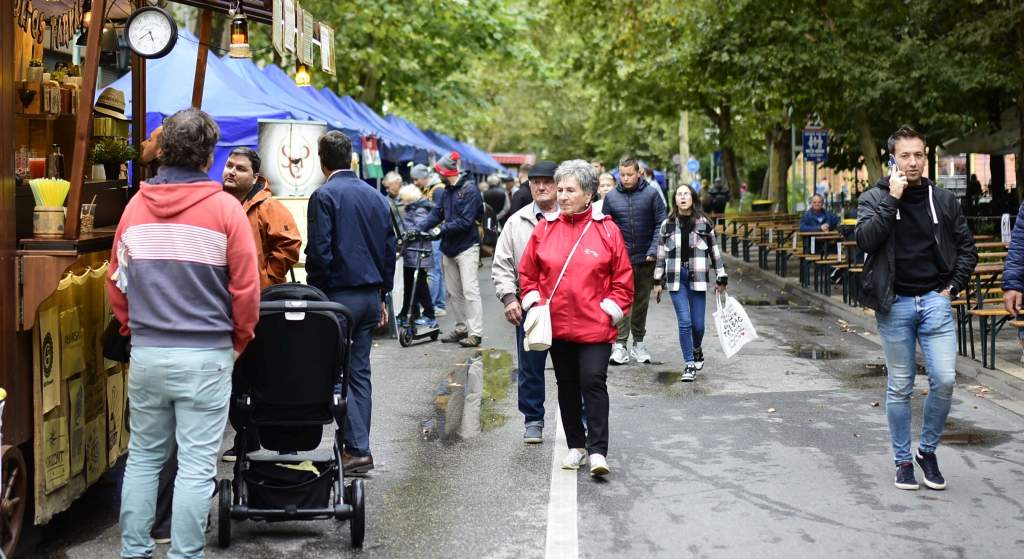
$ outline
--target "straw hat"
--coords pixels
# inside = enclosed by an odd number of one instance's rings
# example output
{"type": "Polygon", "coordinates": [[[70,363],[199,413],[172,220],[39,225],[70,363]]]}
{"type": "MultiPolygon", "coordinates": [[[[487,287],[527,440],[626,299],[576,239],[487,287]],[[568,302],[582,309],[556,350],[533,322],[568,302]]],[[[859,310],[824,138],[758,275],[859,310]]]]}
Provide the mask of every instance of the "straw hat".
{"type": "Polygon", "coordinates": [[[94,109],[96,113],[126,121],[130,119],[125,114],[126,102],[124,92],[115,88],[107,87],[100,95],[95,104],[94,109]]]}

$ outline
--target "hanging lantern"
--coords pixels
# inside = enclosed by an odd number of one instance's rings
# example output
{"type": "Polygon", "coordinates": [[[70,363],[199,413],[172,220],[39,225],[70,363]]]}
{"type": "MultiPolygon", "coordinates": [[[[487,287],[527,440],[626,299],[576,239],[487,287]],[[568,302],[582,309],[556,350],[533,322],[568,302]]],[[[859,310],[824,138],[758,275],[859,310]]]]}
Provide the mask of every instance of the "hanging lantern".
{"type": "Polygon", "coordinates": [[[311,86],[311,77],[307,66],[301,63],[297,65],[295,76],[295,82],[298,87],[306,87],[311,86]]]}
{"type": "Polygon", "coordinates": [[[231,22],[231,36],[229,52],[229,56],[233,58],[251,58],[251,51],[249,43],[249,35],[247,18],[242,9],[241,2],[238,2],[235,13],[231,22]]]}

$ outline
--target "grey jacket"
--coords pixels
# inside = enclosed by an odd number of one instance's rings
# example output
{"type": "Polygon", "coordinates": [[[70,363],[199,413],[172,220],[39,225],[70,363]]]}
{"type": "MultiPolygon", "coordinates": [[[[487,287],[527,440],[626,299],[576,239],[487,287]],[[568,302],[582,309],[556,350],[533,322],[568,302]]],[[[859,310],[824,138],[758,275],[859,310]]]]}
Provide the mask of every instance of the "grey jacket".
{"type": "Polygon", "coordinates": [[[517,300],[519,291],[518,280],[518,265],[534,229],[542,216],[535,203],[531,202],[511,216],[506,223],[499,237],[494,251],[492,267],[492,280],[495,286],[497,298],[506,305],[517,300]]]}

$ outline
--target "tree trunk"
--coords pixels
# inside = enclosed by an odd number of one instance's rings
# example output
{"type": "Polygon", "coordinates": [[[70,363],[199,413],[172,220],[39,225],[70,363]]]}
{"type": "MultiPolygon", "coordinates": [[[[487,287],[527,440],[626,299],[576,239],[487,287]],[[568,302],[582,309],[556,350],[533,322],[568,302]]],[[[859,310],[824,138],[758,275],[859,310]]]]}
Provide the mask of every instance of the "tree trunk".
{"type": "Polygon", "coordinates": [[[878,148],[871,133],[870,122],[869,118],[866,112],[862,110],[858,110],[856,116],[856,130],[863,155],[864,161],[868,176],[869,186],[873,186],[882,176],[882,168],[878,148]]]}
{"type": "Polygon", "coordinates": [[[766,134],[770,150],[769,169],[767,174],[769,185],[770,199],[776,202],[777,211],[788,212],[788,187],[787,180],[791,155],[790,130],[777,124],[766,134]]]}
{"type": "Polygon", "coordinates": [[[688,112],[683,110],[680,114],[679,129],[679,145],[680,167],[680,178],[684,177],[686,172],[686,166],[690,156],[689,141],[689,133],[688,112]]]}

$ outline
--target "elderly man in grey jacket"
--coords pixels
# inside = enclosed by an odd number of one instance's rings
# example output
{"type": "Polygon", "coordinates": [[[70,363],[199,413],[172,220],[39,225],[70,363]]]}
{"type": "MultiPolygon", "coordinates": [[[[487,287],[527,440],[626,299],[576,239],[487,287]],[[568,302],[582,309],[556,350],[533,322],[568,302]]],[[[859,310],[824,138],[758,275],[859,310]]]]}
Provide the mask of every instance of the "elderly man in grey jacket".
{"type": "Polygon", "coordinates": [[[516,327],[516,340],[518,367],[518,405],[525,418],[524,442],[529,443],[543,443],[545,383],[544,375],[547,351],[525,351],[523,347],[524,333],[522,324],[524,315],[519,296],[518,265],[534,229],[543,215],[558,212],[555,183],[553,177],[557,165],[551,161],[539,161],[531,169],[529,175],[529,187],[534,201],[519,210],[509,218],[498,239],[493,259],[492,276],[497,295],[504,305],[504,313],[507,320],[516,327]]]}

